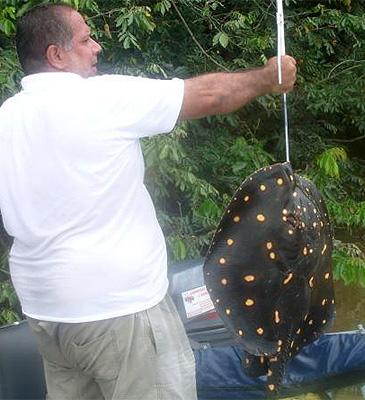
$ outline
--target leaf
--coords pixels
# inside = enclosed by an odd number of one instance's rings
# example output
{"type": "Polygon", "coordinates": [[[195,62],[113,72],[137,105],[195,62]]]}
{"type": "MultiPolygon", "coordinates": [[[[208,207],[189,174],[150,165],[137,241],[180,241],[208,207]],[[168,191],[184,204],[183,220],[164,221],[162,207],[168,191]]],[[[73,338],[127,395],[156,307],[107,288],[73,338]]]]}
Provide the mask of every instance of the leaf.
{"type": "Polygon", "coordinates": [[[161,150],[160,155],[160,159],[162,160],[166,158],[167,158],[167,157],[169,153],[169,144],[167,143],[165,143],[161,150]]]}
{"type": "Polygon", "coordinates": [[[226,33],[222,32],[218,32],[213,38],[213,45],[217,45],[219,43],[222,47],[226,48],[228,46],[229,42],[229,37],[226,33]]]}
{"type": "Polygon", "coordinates": [[[219,38],[219,41],[222,47],[226,48],[228,46],[229,42],[229,38],[227,34],[223,32],[222,32],[219,38]]]}
{"type": "Polygon", "coordinates": [[[154,10],[159,12],[163,15],[165,14],[166,10],[165,6],[164,1],[160,1],[162,2],[158,2],[154,7],[154,10]]]}
{"type": "Polygon", "coordinates": [[[110,39],[112,39],[112,34],[111,36],[110,28],[109,24],[105,24],[104,26],[104,30],[107,38],[108,37],[110,39]]]}
{"type": "Polygon", "coordinates": [[[20,320],[20,319],[19,315],[15,312],[11,310],[7,309],[5,309],[0,311],[0,324],[11,324],[20,320]]]}
{"type": "Polygon", "coordinates": [[[343,148],[335,147],[334,148],[328,149],[317,158],[317,164],[328,176],[338,178],[340,177],[340,171],[338,161],[342,161],[343,162],[347,160],[347,153],[343,148]]]}

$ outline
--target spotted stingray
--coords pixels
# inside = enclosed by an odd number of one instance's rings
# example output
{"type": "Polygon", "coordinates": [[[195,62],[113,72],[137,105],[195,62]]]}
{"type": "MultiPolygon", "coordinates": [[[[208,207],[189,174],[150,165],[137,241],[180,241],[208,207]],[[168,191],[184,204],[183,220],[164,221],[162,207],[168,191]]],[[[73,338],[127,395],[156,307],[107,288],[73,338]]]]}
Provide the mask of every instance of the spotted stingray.
{"type": "Polygon", "coordinates": [[[315,340],[334,319],[335,306],[332,270],[332,233],[324,201],[317,189],[313,184],[293,172],[290,163],[286,162],[258,170],[243,182],[234,195],[215,233],[204,264],[204,274],[207,287],[217,311],[225,324],[249,355],[242,361],[247,374],[254,375],[267,374],[267,397],[278,397],[286,363],[305,345],[315,340]]]}

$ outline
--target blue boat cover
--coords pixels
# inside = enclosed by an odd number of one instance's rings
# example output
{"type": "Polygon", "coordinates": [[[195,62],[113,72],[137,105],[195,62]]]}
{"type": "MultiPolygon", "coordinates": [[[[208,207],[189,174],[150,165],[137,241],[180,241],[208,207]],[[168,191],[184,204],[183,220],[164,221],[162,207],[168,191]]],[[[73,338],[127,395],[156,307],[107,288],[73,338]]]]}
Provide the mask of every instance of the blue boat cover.
{"type": "MultiPolygon", "coordinates": [[[[314,342],[304,347],[301,352],[288,363],[281,393],[283,396],[294,395],[301,393],[322,391],[342,385],[346,385],[360,382],[365,383],[365,334],[356,331],[352,332],[324,335],[314,342]]],[[[230,399],[251,400],[264,398],[264,393],[266,377],[251,378],[244,374],[241,365],[245,356],[242,348],[233,346],[194,350],[196,360],[198,400],[225,400],[230,399]]]]}

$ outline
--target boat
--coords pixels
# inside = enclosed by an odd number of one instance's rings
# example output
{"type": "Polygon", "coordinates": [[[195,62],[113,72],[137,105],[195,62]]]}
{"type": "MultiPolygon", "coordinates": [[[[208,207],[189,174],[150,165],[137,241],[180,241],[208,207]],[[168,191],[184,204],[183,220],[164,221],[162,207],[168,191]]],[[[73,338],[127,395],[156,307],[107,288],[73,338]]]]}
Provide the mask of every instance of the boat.
{"type": "MultiPolygon", "coordinates": [[[[196,362],[198,400],[252,400],[265,398],[266,376],[254,378],[245,375],[242,366],[245,356],[245,352],[240,343],[233,338],[215,310],[205,286],[203,274],[203,259],[185,261],[174,264],[169,268],[170,293],[179,312],[194,351],[196,362]]],[[[336,389],[353,385],[364,385],[362,398],[365,399],[365,330],[361,322],[353,330],[331,333],[325,333],[315,341],[307,345],[287,365],[282,387],[280,393],[280,398],[286,398],[307,393],[319,393],[321,399],[329,399],[327,392],[336,389]]]]}
{"type": "MultiPolygon", "coordinates": [[[[172,265],[169,269],[170,292],[183,322],[196,359],[197,392],[199,400],[252,400],[264,398],[266,376],[254,378],[246,376],[242,368],[242,361],[245,355],[243,348],[231,335],[216,312],[205,287],[202,268],[203,260],[189,260],[172,265]]],[[[365,328],[360,324],[355,329],[344,332],[326,333],[314,342],[306,346],[291,361],[287,366],[280,397],[285,398],[310,392],[322,394],[320,398],[330,398],[326,393],[337,388],[356,384],[365,386],[365,328]]],[[[41,400],[46,399],[46,388],[41,357],[38,352],[36,343],[26,320],[0,327],[0,400],[41,400]]]]}

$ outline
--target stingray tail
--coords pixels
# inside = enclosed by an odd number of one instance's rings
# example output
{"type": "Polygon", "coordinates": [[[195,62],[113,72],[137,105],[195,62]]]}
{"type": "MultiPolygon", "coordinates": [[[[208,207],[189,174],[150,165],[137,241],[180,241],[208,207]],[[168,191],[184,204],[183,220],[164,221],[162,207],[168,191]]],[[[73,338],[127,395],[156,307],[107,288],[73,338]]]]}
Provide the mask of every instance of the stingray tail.
{"type": "Polygon", "coordinates": [[[266,375],[268,370],[268,357],[251,355],[245,351],[243,353],[242,364],[243,370],[245,374],[246,375],[250,377],[256,377],[264,375],[266,375]]]}
{"type": "Polygon", "coordinates": [[[278,399],[285,371],[286,364],[288,360],[288,356],[290,348],[291,336],[292,335],[288,335],[284,341],[281,350],[278,355],[269,359],[267,376],[266,399],[278,399]]]}

